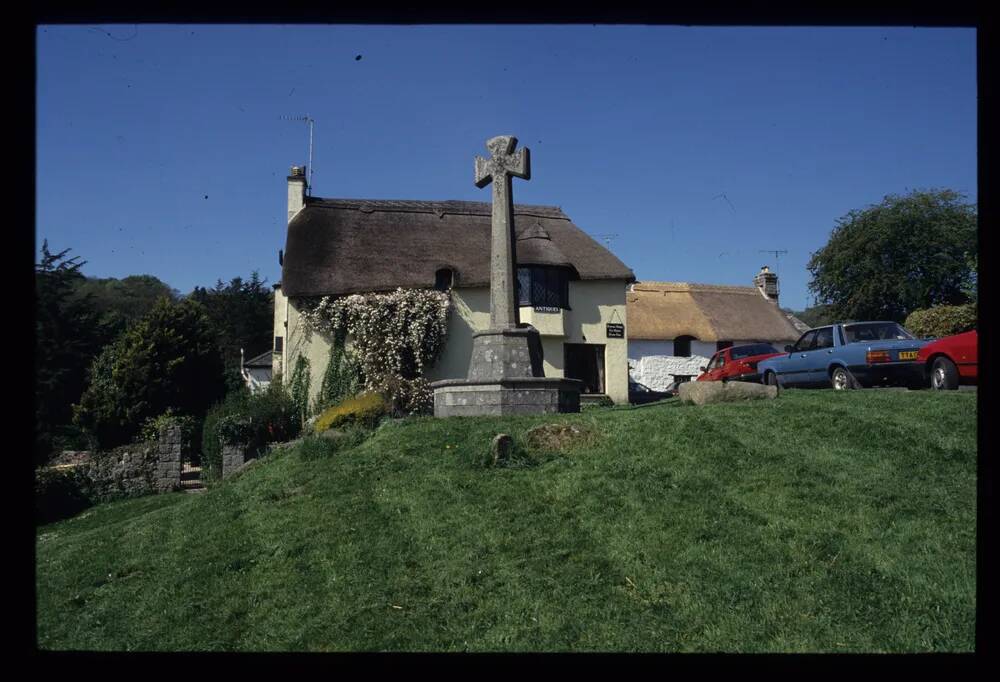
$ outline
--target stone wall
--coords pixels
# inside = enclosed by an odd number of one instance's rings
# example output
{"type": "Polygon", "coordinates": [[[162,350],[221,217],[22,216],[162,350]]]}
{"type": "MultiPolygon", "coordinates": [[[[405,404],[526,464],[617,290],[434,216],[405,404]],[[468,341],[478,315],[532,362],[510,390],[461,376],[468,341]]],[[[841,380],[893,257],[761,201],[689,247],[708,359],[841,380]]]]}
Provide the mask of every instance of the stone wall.
{"type": "Polygon", "coordinates": [[[182,431],[180,425],[169,425],[161,431],[159,440],[156,445],[157,459],[154,487],[157,492],[168,492],[179,489],[182,465],[182,431]]]}
{"type": "Polygon", "coordinates": [[[222,478],[226,478],[244,466],[247,460],[245,447],[241,445],[235,445],[223,444],[222,449],[222,478]]]}
{"type": "Polygon", "coordinates": [[[172,425],[162,429],[158,443],[137,443],[119,447],[109,451],[95,453],[90,460],[74,468],[73,475],[78,480],[83,493],[89,499],[95,502],[176,490],[180,488],[182,439],[180,426],[172,425]]]}

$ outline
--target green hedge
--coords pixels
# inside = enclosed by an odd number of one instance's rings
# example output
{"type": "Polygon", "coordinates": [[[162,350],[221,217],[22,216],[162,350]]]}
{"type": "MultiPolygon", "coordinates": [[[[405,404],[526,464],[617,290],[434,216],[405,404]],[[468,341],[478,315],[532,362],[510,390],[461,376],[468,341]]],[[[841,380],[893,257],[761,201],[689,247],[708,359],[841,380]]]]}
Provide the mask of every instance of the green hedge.
{"type": "Polygon", "coordinates": [[[78,513],[93,504],[84,492],[80,474],[75,467],[62,469],[43,469],[36,471],[34,489],[36,523],[41,524],[49,523],[78,513]]]}
{"type": "Polygon", "coordinates": [[[215,476],[221,473],[221,442],[238,443],[247,447],[248,452],[259,453],[268,443],[289,441],[297,437],[301,430],[299,407],[277,381],[273,381],[266,390],[253,395],[243,390],[230,394],[226,400],[210,409],[205,418],[202,436],[202,467],[215,476]]]}
{"type": "Polygon", "coordinates": [[[975,303],[957,306],[937,306],[912,312],[907,318],[904,324],[905,328],[917,337],[933,337],[937,338],[949,336],[977,328],[977,312],[975,303]]]}

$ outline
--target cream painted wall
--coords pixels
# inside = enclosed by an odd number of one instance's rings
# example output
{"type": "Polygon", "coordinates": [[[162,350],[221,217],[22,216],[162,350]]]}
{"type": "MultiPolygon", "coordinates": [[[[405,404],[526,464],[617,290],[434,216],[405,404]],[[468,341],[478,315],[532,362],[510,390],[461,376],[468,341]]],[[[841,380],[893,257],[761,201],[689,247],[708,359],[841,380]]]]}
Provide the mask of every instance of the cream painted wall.
{"type": "Polygon", "coordinates": [[[325,335],[317,333],[306,333],[295,299],[286,299],[288,303],[287,308],[287,333],[285,343],[285,357],[284,364],[286,381],[290,379],[298,357],[303,356],[309,361],[310,369],[310,383],[309,390],[310,402],[314,401],[318,395],[329,358],[331,343],[325,335]]]}
{"type": "MultiPolygon", "coordinates": [[[[287,299],[284,295],[280,286],[274,287],[274,307],[273,330],[273,337],[281,337],[284,339],[283,343],[287,344],[286,333],[284,324],[287,305],[287,299]]],[[[275,352],[272,358],[272,376],[277,376],[284,373],[283,360],[286,354],[283,347],[283,352],[279,353],[275,352]]],[[[272,337],[272,349],[273,349],[274,339],[272,337]]]]}
{"type": "MultiPolygon", "coordinates": [[[[625,293],[626,285],[623,280],[570,282],[569,293],[571,309],[557,313],[538,313],[529,308],[522,308],[522,321],[534,323],[542,335],[544,361],[543,366],[546,376],[562,377],[564,369],[563,343],[601,344],[605,346],[605,392],[615,403],[628,404],[628,328],[626,324],[626,339],[607,339],[605,325],[610,322],[626,323],[625,293]]],[[[445,349],[435,366],[425,374],[429,380],[466,377],[471,356],[473,333],[489,328],[489,288],[453,288],[445,349]]],[[[284,326],[284,313],[281,309],[287,300],[287,328],[285,336],[284,371],[289,378],[298,356],[304,354],[309,361],[311,370],[310,395],[312,400],[317,396],[329,356],[330,340],[318,334],[305,335],[295,300],[287,299],[276,291],[275,304],[275,336],[284,326]]]]}
{"type": "MultiPolygon", "coordinates": [[[[610,322],[625,323],[625,282],[621,280],[600,281],[574,281],[569,284],[570,309],[556,313],[537,312],[528,306],[520,309],[521,321],[533,324],[542,335],[543,367],[546,376],[564,377],[564,343],[601,344],[605,346],[605,392],[615,403],[628,404],[627,323],[625,339],[607,339],[605,325],[610,322]]],[[[429,379],[463,378],[467,375],[472,349],[472,335],[489,327],[489,288],[453,289],[452,294],[453,308],[450,315],[446,347],[436,366],[427,373],[429,379]]]]}

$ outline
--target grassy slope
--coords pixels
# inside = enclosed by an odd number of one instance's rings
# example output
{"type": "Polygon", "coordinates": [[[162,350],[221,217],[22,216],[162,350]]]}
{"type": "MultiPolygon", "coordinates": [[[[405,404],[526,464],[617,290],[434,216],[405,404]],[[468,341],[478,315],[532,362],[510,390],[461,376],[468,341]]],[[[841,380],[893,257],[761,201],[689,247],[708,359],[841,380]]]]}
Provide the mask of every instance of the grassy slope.
{"type": "Polygon", "coordinates": [[[778,401],[696,407],[671,402],[638,408],[606,409],[553,418],[410,420],[388,424],[358,448],[330,454],[324,440],[263,460],[241,476],[200,495],[173,494],[99,506],[77,518],[40,528],[37,549],[38,640],[41,647],[59,649],[832,651],[971,651],[975,640],[975,393],[872,391],[785,391],[778,401]],[[519,443],[526,428],[555,419],[593,425],[602,436],[598,443],[561,453],[537,454],[534,466],[486,470],[475,464],[496,432],[509,431],[519,443]]]}

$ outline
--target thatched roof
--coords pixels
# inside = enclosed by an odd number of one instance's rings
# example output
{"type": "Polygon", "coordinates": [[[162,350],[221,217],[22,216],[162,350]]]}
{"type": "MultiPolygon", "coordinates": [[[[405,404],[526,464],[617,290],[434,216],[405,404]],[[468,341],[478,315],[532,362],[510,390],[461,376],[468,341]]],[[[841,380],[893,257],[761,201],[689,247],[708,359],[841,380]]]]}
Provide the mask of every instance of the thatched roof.
{"type": "Polygon", "coordinates": [[[795,341],[800,335],[777,306],[763,297],[755,287],[747,287],[695,284],[676,282],[637,282],[626,295],[627,307],[628,335],[630,339],[665,340],[687,335],[703,341],[795,341]]]}
{"type": "MultiPolygon", "coordinates": [[[[441,268],[453,269],[455,287],[489,286],[491,205],[485,202],[330,199],[307,197],[305,206],[289,223],[282,268],[282,288],[287,296],[335,295],[407,288],[429,288],[435,285],[435,273],[441,268]]],[[[570,265],[582,280],[619,279],[634,282],[634,273],[603,246],[577,227],[559,208],[548,206],[515,205],[516,255],[518,264],[570,265]]]]}
{"type": "Polygon", "coordinates": [[[791,312],[783,311],[786,317],[789,321],[800,333],[800,334],[811,329],[810,325],[807,324],[797,317],[791,312]]]}

